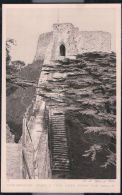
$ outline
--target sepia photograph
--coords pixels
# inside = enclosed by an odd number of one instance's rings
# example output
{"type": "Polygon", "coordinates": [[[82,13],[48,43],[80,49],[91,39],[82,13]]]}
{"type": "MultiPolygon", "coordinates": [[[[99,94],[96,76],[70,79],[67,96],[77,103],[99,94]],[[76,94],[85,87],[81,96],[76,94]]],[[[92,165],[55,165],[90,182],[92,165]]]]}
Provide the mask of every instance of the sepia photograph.
{"type": "Polygon", "coordinates": [[[21,181],[25,182],[41,180],[50,181],[82,181],[99,180],[109,181],[113,187],[112,181],[118,184],[115,191],[119,190],[119,183],[115,182],[119,180],[120,140],[119,108],[120,106],[120,56],[120,12],[121,8],[119,4],[81,5],[72,4],[60,5],[25,5],[4,5],[3,10],[3,72],[4,70],[3,79],[4,84],[3,91],[3,111],[2,138],[3,148],[2,161],[5,181],[21,181]]]}

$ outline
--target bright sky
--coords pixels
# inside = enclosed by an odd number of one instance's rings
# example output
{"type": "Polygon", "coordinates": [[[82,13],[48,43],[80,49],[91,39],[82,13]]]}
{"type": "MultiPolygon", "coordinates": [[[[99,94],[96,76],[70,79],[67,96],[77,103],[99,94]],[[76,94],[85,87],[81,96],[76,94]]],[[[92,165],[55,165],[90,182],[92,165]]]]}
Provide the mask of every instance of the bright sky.
{"type": "Polygon", "coordinates": [[[88,30],[93,31],[97,30],[100,31],[106,31],[111,33],[112,37],[112,50],[115,50],[115,40],[116,18],[116,12],[115,8],[102,8],[95,8],[81,7],[75,4],[73,8],[63,8],[61,7],[57,9],[56,7],[54,8],[41,8],[37,7],[29,8],[23,7],[25,8],[7,8],[6,15],[6,38],[14,38],[17,42],[17,46],[12,48],[12,60],[22,60],[26,62],[26,63],[30,63],[33,61],[36,50],[38,38],[40,34],[44,32],[48,32],[52,30],[52,25],[57,22],[58,14],[61,22],[70,22],[76,26],[80,28],[78,29],[82,31],[88,30]]]}

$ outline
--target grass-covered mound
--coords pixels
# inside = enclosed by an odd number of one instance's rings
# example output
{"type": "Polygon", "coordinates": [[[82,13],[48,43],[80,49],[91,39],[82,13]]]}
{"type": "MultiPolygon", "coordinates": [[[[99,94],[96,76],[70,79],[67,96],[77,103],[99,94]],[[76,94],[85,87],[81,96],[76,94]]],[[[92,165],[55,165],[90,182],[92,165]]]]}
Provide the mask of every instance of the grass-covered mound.
{"type": "Polygon", "coordinates": [[[69,59],[65,59],[61,61],[57,61],[55,65],[45,66],[45,74],[53,73],[53,77],[48,80],[48,83],[43,83],[40,87],[40,94],[48,104],[57,106],[60,110],[60,107],[65,110],[66,120],[66,126],[69,139],[70,152],[71,172],[71,178],[115,178],[115,167],[116,163],[115,158],[115,152],[116,132],[115,134],[116,126],[116,57],[114,52],[110,53],[95,52],[91,53],[86,53],[79,55],[73,60],[69,59]]]}
{"type": "Polygon", "coordinates": [[[16,68],[12,67],[7,67],[7,123],[11,131],[15,136],[15,142],[18,142],[22,134],[22,122],[23,116],[25,112],[27,107],[29,106],[32,101],[32,100],[36,94],[36,88],[40,74],[42,65],[44,63],[41,61],[37,61],[31,64],[30,64],[24,68],[23,68],[20,70],[16,70],[16,68]]]}

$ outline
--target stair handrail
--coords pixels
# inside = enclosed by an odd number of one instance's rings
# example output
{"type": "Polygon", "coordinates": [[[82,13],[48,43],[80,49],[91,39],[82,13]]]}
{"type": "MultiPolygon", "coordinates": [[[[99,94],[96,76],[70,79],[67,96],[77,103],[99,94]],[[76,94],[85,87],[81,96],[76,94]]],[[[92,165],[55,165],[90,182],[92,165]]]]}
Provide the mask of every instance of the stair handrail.
{"type": "MultiPolygon", "coordinates": [[[[24,171],[26,170],[27,176],[28,174],[29,179],[32,179],[32,176],[33,172],[32,175],[28,164],[28,159],[25,151],[27,144],[27,134],[28,136],[28,137],[31,143],[32,149],[32,155],[34,156],[35,149],[34,148],[33,142],[30,131],[29,126],[28,126],[31,121],[31,125],[32,124],[31,117],[30,111],[33,107],[34,102],[32,100],[32,102],[27,108],[25,113],[23,117],[23,137],[22,135],[23,139],[23,143],[22,152],[23,159],[24,171]]],[[[34,173],[34,170],[33,171],[34,173]]]]}
{"type": "MultiPolygon", "coordinates": [[[[23,149],[22,151],[22,156],[24,164],[26,168],[27,174],[29,179],[33,179],[32,178],[28,164],[27,160],[26,159],[26,155],[23,149]]],[[[24,174],[24,173],[23,172],[23,174],[24,174]]]]}

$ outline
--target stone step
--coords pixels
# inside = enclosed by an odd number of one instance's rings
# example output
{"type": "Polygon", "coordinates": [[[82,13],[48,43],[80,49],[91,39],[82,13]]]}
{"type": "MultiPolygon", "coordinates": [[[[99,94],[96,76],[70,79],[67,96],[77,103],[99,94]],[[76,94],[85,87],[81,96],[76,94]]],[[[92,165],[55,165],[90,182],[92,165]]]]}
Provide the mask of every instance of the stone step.
{"type": "Polygon", "coordinates": [[[65,119],[65,116],[63,115],[54,115],[56,116],[52,115],[51,116],[51,120],[55,120],[54,119],[56,120],[61,119],[59,120],[65,119]]]}
{"type": "Polygon", "coordinates": [[[58,155],[56,154],[52,156],[52,159],[55,160],[53,161],[58,160],[59,164],[61,160],[61,159],[66,160],[68,161],[69,159],[68,158],[68,154],[65,154],[65,157],[64,155],[60,155],[60,159],[59,157],[59,153],[58,155]]]}
{"type": "Polygon", "coordinates": [[[53,148],[53,155],[62,155],[62,157],[64,153],[64,155],[68,155],[68,149],[67,151],[65,150],[66,151],[61,151],[57,149],[54,150],[53,148]]]}
{"type": "Polygon", "coordinates": [[[63,143],[65,144],[60,144],[54,143],[53,148],[60,147],[58,148],[67,147],[67,144],[63,143]]]}
{"type": "Polygon", "coordinates": [[[59,127],[57,126],[61,127],[65,127],[65,123],[59,123],[55,121],[54,123],[50,123],[50,125],[52,125],[54,127],[59,127]]]}
{"type": "Polygon", "coordinates": [[[59,153],[55,153],[53,154],[53,158],[57,158],[61,156],[64,157],[68,158],[67,157],[67,153],[62,153],[62,155],[59,151],[59,153]]]}
{"type": "Polygon", "coordinates": [[[61,142],[60,144],[58,141],[54,141],[56,142],[53,142],[53,144],[55,147],[57,146],[64,147],[62,146],[68,147],[68,146],[66,142],[61,142]]]}
{"type": "Polygon", "coordinates": [[[67,135],[59,134],[61,135],[56,134],[58,135],[54,134],[51,136],[51,140],[55,143],[56,140],[57,142],[61,143],[59,142],[63,143],[67,141],[66,136],[67,135]]]}
{"type": "Polygon", "coordinates": [[[51,114],[50,119],[51,130],[50,139],[52,147],[51,146],[52,154],[52,170],[64,170],[66,171],[70,169],[70,165],[68,155],[69,157],[68,153],[67,136],[65,126],[65,118],[64,114],[60,115],[57,115],[51,114]]]}
{"type": "Polygon", "coordinates": [[[63,128],[57,127],[52,126],[53,128],[53,132],[61,132],[59,131],[64,132],[66,132],[64,128],[62,127],[63,128]]]}
{"type": "MultiPolygon", "coordinates": [[[[60,166],[64,165],[62,166],[66,165],[65,166],[69,166],[69,163],[67,159],[63,160],[59,159],[53,159],[54,163],[52,164],[60,166]]],[[[64,168],[65,168],[66,167],[64,167],[64,168]]]]}
{"type": "Polygon", "coordinates": [[[54,168],[51,170],[55,173],[56,172],[60,173],[65,172],[69,173],[67,172],[69,172],[69,167],[68,169],[60,168],[54,168]]]}
{"type": "Polygon", "coordinates": [[[61,126],[65,127],[65,123],[59,123],[55,121],[55,122],[49,124],[55,126],[60,126],[61,128],[61,126]]]}
{"type": "Polygon", "coordinates": [[[58,140],[58,141],[67,136],[66,135],[63,131],[62,133],[54,133],[56,134],[53,133],[52,137],[58,140]]]}
{"type": "Polygon", "coordinates": [[[69,163],[68,158],[62,158],[64,159],[58,158],[53,158],[53,161],[54,159],[56,164],[56,161],[58,165],[59,164],[62,162],[69,163]]]}
{"type": "Polygon", "coordinates": [[[57,134],[59,133],[55,134],[53,132],[52,137],[58,140],[58,138],[61,139],[65,138],[66,134],[59,134],[61,135],[57,134]]]}
{"type": "Polygon", "coordinates": [[[70,168],[71,167],[65,164],[61,164],[63,165],[55,165],[54,164],[53,169],[64,169],[65,170],[70,168]]]}
{"type": "Polygon", "coordinates": [[[67,141],[66,136],[66,134],[57,134],[59,133],[55,134],[53,133],[51,137],[52,141],[54,141],[54,144],[56,140],[58,142],[61,143],[59,142],[63,143],[67,141]]]}
{"type": "Polygon", "coordinates": [[[51,137],[51,142],[54,143],[55,143],[55,141],[59,142],[58,141],[62,143],[63,144],[64,144],[66,140],[64,139],[66,138],[62,138],[56,137],[58,138],[54,137],[52,139],[51,137]]]}
{"type": "Polygon", "coordinates": [[[66,132],[65,129],[66,128],[60,127],[56,127],[52,126],[53,132],[56,132],[54,133],[59,132],[66,132]]]}
{"type": "Polygon", "coordinates": [[[53,132],[61,132],[59,131],[64,132],[66,132],[64,128],[63,127],[59,128],[61,127],[56,127],[52,126],[53,130],[53,132]]]}
{"type": "Polygon", "coordinates": [[[54,127],[52,127],[54,135],[56,133],[65,133],[66,136],[66,130],[65,132],[64,128],[58,128],[58,127],[54,129],[54,127]]]}
{"type": "Polygon", "coordinates": [[[60,131],[63,132],[61,131],[66,132],[64,124],[63,126],[54,125],[56,126],[52,125],[53,131],[57,132],[55,131],[59,132],[60,131]]]}
{"type": "Polygon", "coordinates": [[[54,154],[58,155],[57,154],[60,154],[60,155],[65,154],[65,155],[68,154],[68,150],[66,150],[63,148],[62,149],[56,148],[55,149],[52,149],[54,154]],[[65,150],[65,151],[64,150],[65,150]],[[64,152],[64,153],[63,153],[64,152]]]}
{"type": "Polygon", "coordinates": [[[56,165],[56,164],[60,166],[65,165],[63,164],[68,165],[69,165],[69,163],[68,159],[60,160],[62,159],[55,159],[54,165],[56,165]]]}
{"type": "Polygon", "coordinates": [[[62,151],[60,147],[60,149],[55,147],[52,147],[53,153],[57,153],[58,155],[58,153],[63,154],[68,154],[68,148],[65,148],[65,150],[63,149],[62,151]]]}
{"type": "Polygon", "coordinates": [[[64,128],[55,127],[55,130],[54,127],[52,127],[54,134],[57,133],[65,133],[66,136],[66,132],[64,128]]]}
{"type": "Polygon", "coordinates": [[[59,120],[57,119],[64,120],[65,118],[65,117],[60,115],[54,116],[55,115],[51,116],[51,120],[59,120]]]}
{"type": "Polygon", "coordinates": [[[63,121],[55,120],[51,122],[54,124],[66,125],[65,124],[65,122],[63,121]]]}
{"type": "Polygon", "coordinates": [[[54,121],[56,122],[50,123],[50,125],[57,126],[64,126],[65,128],[65,123],[61,123],[54,121]]]}
{"type": "Polygon", "coordinates": [[[57,115],[57,116],[52,115],[51,117],[50,115],[51,120],[56,120],[60,119],[61,120],[65,119],[65,116],[61,115],[57,115]]]}
{"type": "Polygon", "coordinates": [[[56,117],[54,119],[54,117],[50,119],[54,122],[56,121],[59,122],[64,122],[65,121],[65,117],[58,117],[60,118],[56,117]]]}
{"type": "Polygon", "coordinates": [[[63,129],[57,128],[56,127],[54,131],[53,129],[53,134],[58,133],[64,134],[63,133],[66,135],[66,131],[63,129]]]}
{"type": "Polygon", "coordinates": [[[56,160],[54,161],[60,163],[61,162],[65,162],[69,163],[69,162],[68,158],[64,158],[64,155],[61,159],[61,157],[57,158],[58,157],[53,157],[53,160],[56,160]]]}
{"type": "Polygon", "coordinates": [[[57,146],[56,145],[52,147],[53,151],[57,151],[58,150],[60,152],[63,153],[63,150],[65,153],[68,152],[68,149],[66,145],[65,147],[57,146]],[[64,150],[65,150],[65,151],[64,150]]]}
{"type": "Polygon", "coordinates": [[[63,169],[65,170],[68,169],[66,170],[70,169],[70,166],[66,166],[64,163],[63,165],[59,166],[61,165],[54,165],[52,169],[54,170],[55,169],[63,169]]]}
{"type": "Polygon", "coordinates": [[[64,144],[66,140],[64,140],[64,138],[57,136],[59,137],[53,136],[55,137],[51,138],[51,142],[52,140],[53,144],[59,142],[58,141],[62,143],[63,144],[64,144]],[[56,141],[57,141],[57,142],[56,142],[56,141]]]}
{"type": "Polygon", "coordinates": [[[55,126],[52,125],[53,131],[57,132],[55,131],[59,132],[60,131],[63,132],[61,131],[66,132],[64,126],[61,127],[55,126]]]}
{"type": "MultiPolygon", "coordinates": [[[[50,113],[50,116],[55,117],[64,117],[65,113],[61,112],[57,113],[59,112],[53,111],[50,113]]],[[[55,106],[54,109],[58,109],[58,106],[55,106]]]]}
{"type": "Polygon", "coordinates": [[[66,138],[60,137],[62,136],[56,136],[56,135],[52,137],[51,140],[53,143],[54,144],[62,145],[66,144],[67,146],[66,138]]]}
{"type": "Polygon", "coordinates": [[[67,143],[63,142],[65,143],[60,143],[56,141],[55,140],[54,146],[60,146],[64,145],[67,146],[67,143]]]}
{"type": "Polygon", "coordinates": [[[62,114],[58,113],[51,113],[50,116],[60,118],[60,117],[64,117],[65,114],[61,113],[62,114]]]}
{"type": "Polygon", "coordinates": [[[53,155],[57,157],[64,156],[64,157],[68,157],[68,150],[62,151],[64,150],[60,150],[56,148],[55,150],[55,148],[51,149],[53,150],[53,155]]]}
{"type": "Polygon", "coordinates": [[[53,121],[51,122],[56,122],[54,121],[59,122],[65,122],[65,118],[56,118],[58,117],[50,119],[53,121]]]}
{"type": "Polygon", "coordinates": [[[67,155],[68,154],[68,150],[63,148],[59,148],[55,147],[56,148],[52,148],[54,154],[60,155],[58,154],[62,155],[64,154],[67,155]],[[65,151],[64,152],[64,150],[65,150],[65,151]]]}
{"type": "Polygon", "coordinates": [[[56,144],[52,146],[52,149],[59,149],[57,148],[62,149],[63,148],[64,149],[68,149],[67,145],[63,145],[62,143],[62,145],[58,145],[56,144]]]}
{"type": "Polygon", "coordinates": [[[57,152],[64,153],[62,152],[67,153],[68,153],[68,149],[65,145],[65,147],[53,146],[52,148],[53,152],[59,151],[57,152]]]}
{"type": "Polygon", "coordinates": [[[68,159],[68,151],[64,153],[64,154],[63,156],[63,152],[59,151],[55,151],[57,150],[53,151],[52,159],[53,158],[57,158],[60,159],[58,158],[60,154],[60,158],[61,156],[63,160],[63,158],[68,159]]]}
{"type": "Polygon", "coordinates": [[[54,127],[57,126],[64,127],[66,125],[63,123],[59,123],[55,122],[52,124],[54,127]]]}
{"type": "Polygon", "coordinates": [[[65,150],[64,149],[62,150],[56,149],[52,149],[54,155],[62,155],[63,157],[63,154],[68,155],[68,150],[63,151],[65,150]]]}
{"type": "Polygon", "coordinates": [[[69,164],[63,163],[62,161],[62,164],[57,164],[57,163],[53,165],[53,168],[57,168],[60,169],[58,168],[68,169],[70,167],[69,164]]]}
{"type": "Polygon", "coordinates": [[[53,137],[56,137],[54,138],[59,137],[60,138],[61,137],[62,139],[62,136],[66,136],[67,135],[63,132],[59,133],[61,132],[58,133],[58,132],[54,133],[53,132],[53,137]]]}
{"type": "Polygon", "coordinates": [[[65,142],[66,140],[67,139],[63,137],[62,139],[62,137],[58,137],[55,139],[55,137],[51,137],[51,141],[54,142],[56,141],[54,140],[56,140],[60,142],[65,142]]]}
{"type": "Polygon", "coordinates": [[[64,126],[59,126],[57,125],[53,126],[55,125],[50,126],[54,129],[52,130],[56,132],[57,130],[57,132],[62,131],[66,132],[64,126]]]}
{"type": "Polygon", "coordinates": [[[67,135],[61,135],[63,134],[58,135],[52,134],[51,139],[54,143],[56,142],[61,143],[65,143],[67,141],[66,136],[67,135]]]}
{"type": "Polygon", "coordinates": [[[56,131],[59,132],[59,130],[65,132],[65,129],[62,127],[54,126],[56,127],[52,126],[54,130],[52,131],[56,131]]]}
{"type": "Polygon", "coordinates": [[[58,147],[56,146],[61,147],[65,147],[63,146],[67,147],[67,144],[65,143],[54,143],[53,147],[58,147]]]}
{"type": "MultiPolygon", "coordinates": [[[[65,140],[61,140],[60,138],[58,139],[56,139],[55,142],[52,143],[59,143],[63,144],[66,143],[65,140]]],[[[54,139],[50,139],[53,141],[54,141],[55,137],[54,139]]]]}

